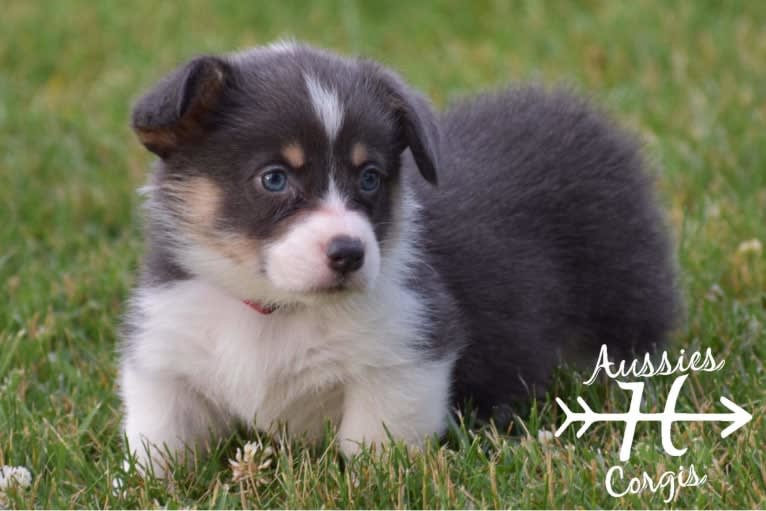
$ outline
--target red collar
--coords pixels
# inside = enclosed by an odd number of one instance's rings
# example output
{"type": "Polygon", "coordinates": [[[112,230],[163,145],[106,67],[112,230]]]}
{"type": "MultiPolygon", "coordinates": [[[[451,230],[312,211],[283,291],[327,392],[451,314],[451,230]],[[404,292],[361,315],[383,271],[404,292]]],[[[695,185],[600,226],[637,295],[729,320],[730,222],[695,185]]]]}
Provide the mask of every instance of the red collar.
{"type": "Polygon", "coordinates": [[[274,312],[275,307],[265,306],[257,302],[249,300],[243,300],[243,303],[259,313],[264,315],[268,315],[274,312]]]}

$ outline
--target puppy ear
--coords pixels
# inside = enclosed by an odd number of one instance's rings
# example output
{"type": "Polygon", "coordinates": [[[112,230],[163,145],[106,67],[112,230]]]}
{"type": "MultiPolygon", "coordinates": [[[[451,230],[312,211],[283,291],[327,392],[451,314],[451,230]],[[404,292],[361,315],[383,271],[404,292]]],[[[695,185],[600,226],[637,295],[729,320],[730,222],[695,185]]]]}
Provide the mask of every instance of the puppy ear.
{"type": "Polygon", "coordinates": [[[221,95],[230,77],[230,69],[227,63],[215,57],[203,56],[194,59],[177,69],[158,83],[155,87],[138,100],[134,107],[132,115],[132,126],[139,139],[147,149],[164,159],[181,145],[198,137],[204,132],[205,122],[218,103],[221,95]]]}
{"type": "Polygon", "coordinates": [[[409,148],[421,174],[427,181],[433,184],[437,184],[437,170],[440,158],[440,132],[434,112],[427,99],[418,93],[410,89],[399,77],[375,64],[370,62],[365,63],[374,67],[374,73],[378,76],[383,88],[383,93],[389,106],[392,110],[399,126],[402,150],[409,148]]]}

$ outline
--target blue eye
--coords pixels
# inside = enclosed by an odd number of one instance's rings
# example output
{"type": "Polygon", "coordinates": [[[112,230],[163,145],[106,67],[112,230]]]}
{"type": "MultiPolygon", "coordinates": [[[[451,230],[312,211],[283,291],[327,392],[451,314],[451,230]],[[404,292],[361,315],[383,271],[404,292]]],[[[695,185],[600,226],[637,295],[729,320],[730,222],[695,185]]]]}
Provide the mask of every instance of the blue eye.
{"type": "Polygon", "coordinates": [[[288,181],[288,177],[285,171],[278,167],[261,174],[261,183],[264,189],[270,192],[279,192],[284,191],[287,186],[288,181]]]}
{"type": "Polygon", "coordinates": [[[361,173],[359,184],[360,188],[363,192],[370,193],[377,191],[380,185],[381,175],[379,171],[373,166],[368,166],[361,173]]]}

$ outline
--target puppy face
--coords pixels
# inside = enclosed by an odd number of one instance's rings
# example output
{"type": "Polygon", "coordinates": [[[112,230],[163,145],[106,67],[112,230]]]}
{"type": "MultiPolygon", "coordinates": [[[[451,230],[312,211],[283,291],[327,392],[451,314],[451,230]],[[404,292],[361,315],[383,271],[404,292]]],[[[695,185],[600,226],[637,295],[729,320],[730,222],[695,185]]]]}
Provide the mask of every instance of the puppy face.
{"type": "Polygon", "coordinates": [[[271,303],[308,302],[367,289],[374,285],[397,208],[403,207],[400,180],[402,151],[410,150],[418,168],[427,179],[435,181],[439,137],[428,103],[408,90],[396,76],[369,62],[344,59],[303,47],[255,49],[232,57],[200,57],[172,73],[137,103],[133,115],[133,126],[144,145],[163,159],[155,175],[149,210],[153,224],[177,264],[190,273],[219,284],[239,298],[271,303]]]}

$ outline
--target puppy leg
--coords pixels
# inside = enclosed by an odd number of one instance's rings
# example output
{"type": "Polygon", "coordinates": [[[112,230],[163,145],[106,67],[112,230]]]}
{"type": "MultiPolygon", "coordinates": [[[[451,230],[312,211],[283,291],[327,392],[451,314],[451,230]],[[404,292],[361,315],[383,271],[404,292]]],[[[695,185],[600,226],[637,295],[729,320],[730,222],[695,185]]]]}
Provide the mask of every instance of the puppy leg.
{"type": "Polygon", "coordinates": [[[145,473],[149,471],[149,466],[157,477],[165,477],[168,467],[167,453],[186,461],[188,452],[197,447],[205,449],[211,434],[220,434],[226,429],[228,421],[226,414],[212,405],[209,401],[189,387],[186,383],[179,379],[150,372],[126,368],[122,371],[122,391],[125,408],[125,432],[130,452],[137,457],[141,471],[145,473]]]}
{"type": "Polygon", "coordinates": [[[385,444],[388,440],[388,433],[396,440],[400,440],[414,447],[422,447],[427,437],[435,434],[440,435],[445,430],[449,411],[449,392],[452,361],[439,361],[416,366],[373,370],[362,380],[351,382],[346,386],[344,399],[343,414],[338,434],[341,450],[350,456],[358,452],[362,444],[385,444]]]}

